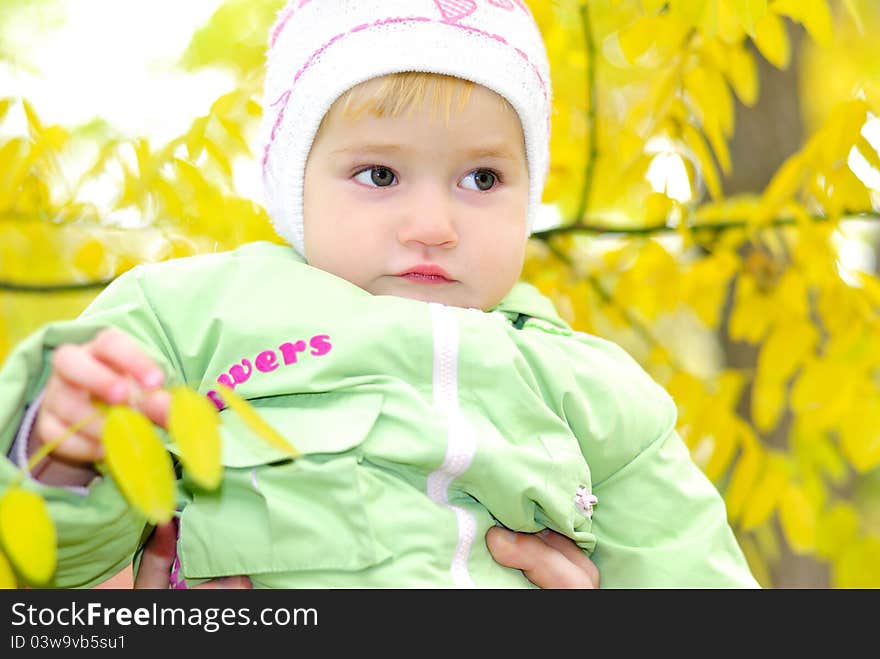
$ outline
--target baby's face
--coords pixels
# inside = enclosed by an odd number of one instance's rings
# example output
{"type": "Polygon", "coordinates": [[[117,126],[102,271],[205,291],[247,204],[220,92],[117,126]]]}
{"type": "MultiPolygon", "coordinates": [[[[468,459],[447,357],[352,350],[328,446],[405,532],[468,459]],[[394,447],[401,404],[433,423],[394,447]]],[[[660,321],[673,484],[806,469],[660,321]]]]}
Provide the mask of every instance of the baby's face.
{"type": "Polygon", "coordinates": [[[343,278],[376,295],[392,295],[448,305],[489,310],[507,294],[521,273],[525,251],[529,180],[521,125],[517,114],[488,89],[476,85],[464,110],[452,110],[448,126],[442,116],[433,117],[427,106],[396,118],[380,118],[366,112],[357,119],[345,117],[334,105],[315,141],[306,166],[304,194],[305,253],[310,264],[343,278]]]}

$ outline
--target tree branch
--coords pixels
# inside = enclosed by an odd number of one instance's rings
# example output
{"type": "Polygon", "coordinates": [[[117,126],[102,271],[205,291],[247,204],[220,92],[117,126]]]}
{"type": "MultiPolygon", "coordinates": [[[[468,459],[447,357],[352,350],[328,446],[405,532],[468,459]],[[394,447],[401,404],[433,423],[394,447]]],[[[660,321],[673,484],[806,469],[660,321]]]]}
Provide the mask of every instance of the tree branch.
{"type": "Polygon", "coordinates": [[[76,283],[40,284],[28,284],[5,281],[0,280],[0,292],[41,294],[54,293],[72,293],[103,289],[115,280],[116,277],[104,280],[99,280],[76,283]]]}
{"type": "MultiPolygon", "coordinates": [[[[550,239],[555,236],[573,233],[592,234],[601,238],[617,236],[648,236],[679,232],[679,228],[666,225],[660,225],[652,227],[619,227],[584,224],[577,224],[535,232],[532,237],[542,241],[550,247],[558,257],[562,253],[550,245],[550,239]]],[[[0,292],[31,294],[72,293],[103,289],[115,280],[118,275],[108,279],[71,283],[56,283],[34,284],[20,283],[0,280],[0,292]]],[[[731,220],[709,224],[693,224],[688,227],[689,232],[720,232],[748,227],[748,220],[731,220]]],[[[880,212],[871,211],[847,216],[843,220],[880,221],[880,212]]],[[[779,218],[761,228],[775,228],[798,225],[796,218],[779,218]]],[[[814,216],[809,219],[815,222],[829,221],[828,217],[814,216]]]]}
{"type": "MultiPolygon", "coordinates": [[[[573,224],[535,232],[532,237],[545,241],[554,236],[572,233],[641,236],[680,232],[681,228],[663,224],[651,227],[622,227],[606,226],[599,224],[573,224]]],[[[695,232],[721,232],[729,230],[748,228],[749,224],[748,220],[729,220],[729,221],[706,224],[692,224],[687,227],[688,231],[695,232]]],[[[774,228],[797,225],[799,220],[789,217],[783,217],[765,225],[760,228],[774,228]]],[[[870,211],[847,216],[843,219],[854,219],[876,221],[880,221],[880,212],[870,211]]],[[[815,222],[822,222],[829,221],[829,217],[821,216],[813,216],[809,219],[815,222]]]]}

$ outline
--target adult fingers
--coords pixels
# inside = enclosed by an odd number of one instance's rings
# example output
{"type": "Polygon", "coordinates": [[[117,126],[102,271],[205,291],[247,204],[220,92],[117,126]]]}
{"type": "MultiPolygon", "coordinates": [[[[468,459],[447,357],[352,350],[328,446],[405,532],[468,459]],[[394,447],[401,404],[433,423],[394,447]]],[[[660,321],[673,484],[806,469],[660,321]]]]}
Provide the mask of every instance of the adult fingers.
{"type": "Polygon", "coordinates": [[[176,538],[176,530],[172,521],[157,526],[154,530],[144,549],[137,577],[134,583],[134,589],[167,589],[175,552],[176,538]]]}
{"type": "Polygon", "coordinates": [[[494,527],[486,533],[486,540],[489,550],[496,562],[509,567],[521,570],[530,581],[541,588],[549,589],[578,588],[594,588],[589,574],[581,567],[573,563],[558,550],[544,542],[539,537],[526,533],[516,533],[500,527],[494,527]]]}
{"type": "Polygon", "coordinates": [[[142,388],[150,390],[161,386],[164,381],[164,373],[144,351],[134,339],[123,331],[113,328],[108,328],[97,334],[93,340],[87,344],[88,350],[100,360],[113,368],[117,372],[131,375],[142,388]]]}
{"type": "Polygon", "coordinates": [[[252,583],[248,577],[244,576],[229,576],[211,580],[194,587],[193,589],[253,589],[252,583]]]}
{"type": "Polygon", "coordinates": [[[598,588],[600,583],[600,577],[598,569],[592,561],[578,545],[574,541],[567,537],[546,528],[545,530],[536,534],[543,542],[552,547],[561,553],[570,561],[584,570],[592,581],[594,588],[598,588]]]}

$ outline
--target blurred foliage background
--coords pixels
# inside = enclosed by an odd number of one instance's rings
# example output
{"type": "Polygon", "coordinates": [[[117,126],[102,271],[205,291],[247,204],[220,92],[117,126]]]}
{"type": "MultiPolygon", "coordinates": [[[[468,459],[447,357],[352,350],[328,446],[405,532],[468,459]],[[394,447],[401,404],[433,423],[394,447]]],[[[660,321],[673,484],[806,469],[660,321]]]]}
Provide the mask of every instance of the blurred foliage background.
{"type": "MultiPolygon", "coordinates": [[[[880,206],[880,59],[873,35],[880,31],[880,2],[868,0],[529,0],[550,52],[555,97],[552,171],[545,193],[545,222],[530,244],[524,277],[550,296],[574,327],[622,343],[673,396],[679,408],[679,429],[697,462],[725,497],[730,520],[756,576],[765,587],[880,587],[880,281],[876,278],[880,206]]],[[[19,340],[47,320],[76,316],[110,280],[136,264],[231,248],[253,239],[277,241],[258,197],[243,183],[254,170],[264,50],[280,0],[216,0],[172,67],[191,76],[209,70],[225,72],[226,88],[196,113],[181,107],[183,129],[169,139],[134,133],[108,121],[97,101],[90,120],[72,125],[42,119],[54,113],[18,89],[0,87],[0,359],[19,340]]],[[[41,77],[33,54],[62,35],[86,0],[0,0],[0,70],[41,77]]],[[[86,40],[132,27],[104,24],[86,40]]]]}

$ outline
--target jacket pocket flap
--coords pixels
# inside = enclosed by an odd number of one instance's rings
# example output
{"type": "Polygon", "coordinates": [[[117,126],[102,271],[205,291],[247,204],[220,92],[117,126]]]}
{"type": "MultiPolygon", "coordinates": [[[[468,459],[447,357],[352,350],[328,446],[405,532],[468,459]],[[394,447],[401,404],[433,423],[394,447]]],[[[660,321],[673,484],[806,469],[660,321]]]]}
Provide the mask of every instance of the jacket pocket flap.
{"type": "MultiPolygon", "coordinates": [[[[332,393],[302,394],[268,397],[248,401],[264,421],[303,454],[342,453],[362,444],[374,425],[382,406],[383,396],[379,393],[332,393]]],[[[288,454],[264,440],[232,411],[227,408],[221,412],[222,464],[227,467],[250,467],[291,459],[288,454]]],[[[180,453],[173,444],[169,449],[175,453],[180,453]]]]}

